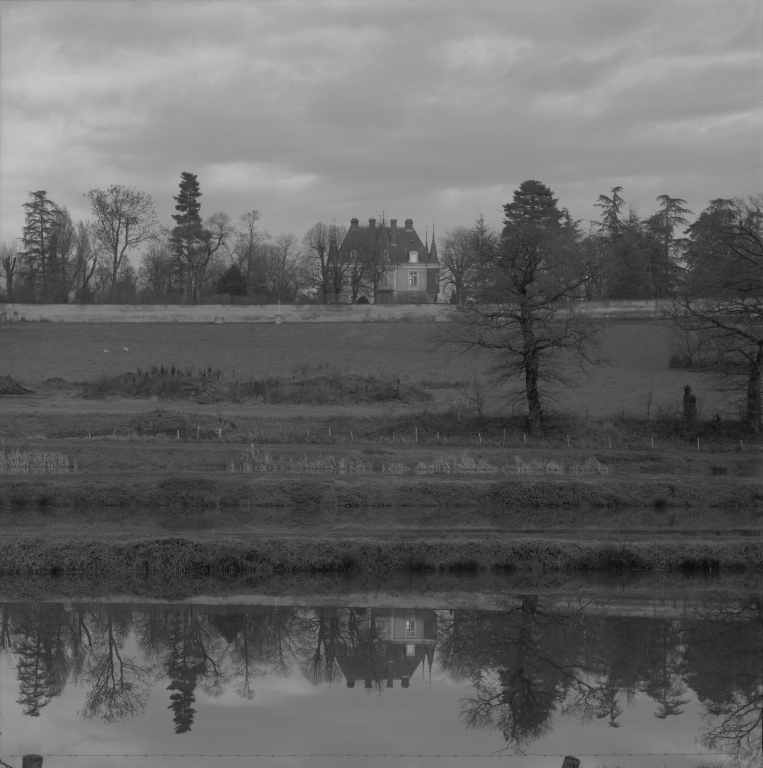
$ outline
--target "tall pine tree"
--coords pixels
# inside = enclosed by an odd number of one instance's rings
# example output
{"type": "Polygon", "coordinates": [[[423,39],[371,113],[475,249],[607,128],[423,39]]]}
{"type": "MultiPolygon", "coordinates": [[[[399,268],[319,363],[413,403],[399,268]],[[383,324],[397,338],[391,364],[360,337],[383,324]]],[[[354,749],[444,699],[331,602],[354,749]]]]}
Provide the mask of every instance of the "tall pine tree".
{"type": "Polygon", "coordinates": [[[23,266],[23,276],[32,287],[34,300],[40,299],[44,302],[47,298],[50,276],[49,264],[51,252],[51,242],[55,225],[56,206],[47,196],[47,192],[43,190],[29,193],[31,200],[23,204],[25,211],[25,224],[22,231],[23,235],[22,240],[24,249],[21,254],[23,266]]]}
{"type": "Polygon", "coordinates": [[[184,276],[186,276],[187,266],[194,262],[194,251],[199,248],[203,232],[202,221],[200,215],[200,204],[197,200],[201,195],[197,174],[182,171],[179,194],[173,198],[178,203],[175,207],[178,213],[171,216],[177,223],[171,234],[170,241],[184,276]]]}

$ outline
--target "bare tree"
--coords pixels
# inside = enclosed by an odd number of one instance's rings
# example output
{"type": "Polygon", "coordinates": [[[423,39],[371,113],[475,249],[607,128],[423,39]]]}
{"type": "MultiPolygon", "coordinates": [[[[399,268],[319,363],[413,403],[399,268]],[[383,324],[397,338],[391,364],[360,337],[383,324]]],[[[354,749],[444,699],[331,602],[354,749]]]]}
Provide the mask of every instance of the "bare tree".
{"type": "Polygon", "coordinates": [[[329,229],[329,256],[328,261],[329,287],[332,294],[334,303],[338,303],[352,272],[353,258],[357,259],[357,253],[354,257],[351,249],[339,247],[345,240],[347,229],[343,226],[332,225],[329,229]]]}
{"type": "Polygon", "coordinates": [[[388,275],[391,269],[390,254],[390,233],[383,215],[378,223],[373,219],[373,226],[369,221],[369,227],[358,230],[349,230],[345,242],[349,239],[353,232],[361,232],[352,241],[361,263],[361,268],[352,267],[351,279],[352,301],[356,302],[361,289],[370,289],[374,302],[376,303],[380,286],[388,275]]]}
{"type": "Polygon", "coordinates": [[[100,240],[94,236],[92,229],[80,221],[77,226],[74,257],[77,265],[76,269],[77,283],[77,297],[79,301],[85,303],[91,300],[94,290],[92,286],[94,275],[102,259],[104,247],[100,240]]]}
{"type": "Polygon", "coordinates": [[[151,196],[133,188],[122,185],[113,185],[106,190],[90,189],[85,195],[90,202],[92,213],[95,219],[91,226],[94,234],[103,245],[110,257],[111,289],[111,300],[115,300],[119,271],[126,253],[144,243],[157,240],[162,236],[163,230],[156,216],[151,196]]]}
{"type": "Polygon", "coordinates": [[[213,258],[222,250],[227,251],[234,229],[229,215],[222,212],[214,214],[207,219],[204,227],[199,234],[198,243],[184,252],[187,263],[187,275],[188,297],[192,302],[196,301],[199,291],[204,284],[208,269],[213,258]]]}
{"type": "Polygon", "coordinates": [[[138,282],[140,290],[146,293],[149,300],[160,300],[179,293],[181,288],[174,258],[170,245],[166,242],[155,241],[149,244],[148,248],[143,255],[138,272],[138,282]]]}
{"type": "Polygon", "coordinates": [[[462,304],[466,299],[474,279],[476,269],[478,264],[477,251],[474,240],[475,231],[464,226],[458,226],[451,230],[446,231],[441,241],[442,245],[441,252],[439,259],[442,266],[441,276],[445,284],[453,287],[454,303],[462,304]]]}
{"type": "Polygon", "coordinates": [[[322,222],[317,222],[305,234],[303,238],[303,246],[305,250],[309,272],[309,278],[312,285],[317,291],[320,299],[324,304],[328,302],[328,296],[332,286],[332,277],[330,257],[331,237],[333,232],[336,237],[335,228],[322,222]]]}
{"type": "Polygon", "coordinates": [[[457,305],[453,320],[443,328],[442,341],[463,351],[490,350],[495,354],[493,372],[497,380],[508,381],[523,379],[523,388],[514,394],[525,397],[527,403],[529,429],[536,430],[542,421],[542,391],[548,382],[565,381],[559,357],[572,356],[580,364],[594,361],[591,352],[599,326],[573,308],[568,299],[576,299],[587,274],[574,230],[570,231],[559,222],[562,216],[551,191],[538,181],[530,180],[523,183],[514,194],[514,202],[505,205],[504,229],[500,239],[479,220],[473,231],[474,243],[480,257],[484,279],[474,302],[457,305]]]}
{"type": "MultiPolygon", "coordinates": [[[[240,216],[238,220],[238,225],[235,243],[231,249],[231,255],[239,269],[246,279],[248,290],[257,283],[257,278],[265,274],[260,264],[263,260],[263,245],[270,239],[270,235],[266,232],[259,230],[256,224],[260,217],[258,211],[253,210],[240,216]]],[[[265,282],[262,278],[259,282],[265,282]]]]}
{"type": "Polygon", "coordinates": [[[13,302],[14,298],[14,290],[18,277],[18,273],[21,257],[19,252],[17,239],[13,238],[5,238],[0,244],[0,276],[4,284],[5,297],[8,302],[13,302]]]}
{"type": "Polygon", "coordinates": [[[300,251],[297,238],[291,233],[277,235],[268,249],[268,291],[282,302],[292,300],[298,291],[298,282],[300,251]]]}

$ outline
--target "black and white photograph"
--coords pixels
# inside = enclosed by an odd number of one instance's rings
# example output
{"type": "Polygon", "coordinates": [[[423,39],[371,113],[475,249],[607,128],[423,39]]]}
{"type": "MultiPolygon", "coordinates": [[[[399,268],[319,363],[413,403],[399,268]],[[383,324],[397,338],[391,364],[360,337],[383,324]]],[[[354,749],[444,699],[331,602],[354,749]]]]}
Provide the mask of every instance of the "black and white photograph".
{"type": "Polygon", "coordinates": [[[0,0],[0,768],[759,768],[763,763],[763,3],[759,0],[0,0]]]}

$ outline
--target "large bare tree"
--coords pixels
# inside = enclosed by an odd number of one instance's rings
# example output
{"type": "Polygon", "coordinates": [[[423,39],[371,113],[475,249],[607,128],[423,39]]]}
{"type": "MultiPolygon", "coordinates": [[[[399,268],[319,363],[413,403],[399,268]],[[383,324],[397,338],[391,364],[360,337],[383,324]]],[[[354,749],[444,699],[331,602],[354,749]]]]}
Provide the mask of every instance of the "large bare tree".
{"type": "Polygon", "coordinates": [[[111,295],[112,302],[116,295],[119,272],[126,254],[144,243],[160,239],[164,231],[156,216],[151,196],[133,188],[122,185],[112,185],[107,190],[91,189],[84,195],[90,202],[94,221],[91,225],[92,231],[110,257],[111,295]]]}
{"type": "Polygon", "coordinates": [[[529,429],[536,430],[542,421],[542,400],[546,384],[565,380],[562,358],[570,356],[580,364],[595,361],[592,352],[598,326],[574,308],[570,299],[577,299],[587,274],[575,229],[564,225],[563,216],[551,191],[537,180],[524,181],[515,193],[513,202],[505,205],[504,228],[500,238],[479,220],[473,231],[473,242],[480,259],[484,278],[473,301],[456,306],[451,321],[443,329],[443,341],[463,351],[487,350],[493,353],[493,374],[498,381],[522,381],[522,386],[513,397],[523,397],[527,404],[529,429]]]}

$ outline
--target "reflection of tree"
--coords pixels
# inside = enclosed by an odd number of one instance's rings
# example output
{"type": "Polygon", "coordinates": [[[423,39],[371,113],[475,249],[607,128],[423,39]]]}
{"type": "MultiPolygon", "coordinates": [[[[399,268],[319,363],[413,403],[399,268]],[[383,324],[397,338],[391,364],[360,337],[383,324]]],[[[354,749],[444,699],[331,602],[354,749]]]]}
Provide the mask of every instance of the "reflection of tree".
{"type": "Polygon", "coordinates": [[[37,604],[22,606],[14,630],[17,640],[12,646],[17,658],[17,676],[20,694],[18,701],[22,706],[23,714],[38,717],[41,710],[55,697],[61,694],[66,681],[68,672],[66,651],[62,634],[63,628],[64,608],[60,605],[49,606],[37,604]]]}
{"type": "Polygon", "coordinates": [[[730,600],[722,598],[713,606],[700,608],[703,621],[700,631],[691,633],[687,638],[687,680],[695,690],[705,709],[703,717],[705,721],[701,742],[707,749],[727,753],[735,762],[759,765],[763,752],[763,596],[751,596],[742,600],[730,600]]]}
{"type": "Polygon", "coordinates": [[[663,720],[672,715],[680,715],[685,711],[681,708],[690,700],[684,698],[687,688],[682,678],[683,666],[683,657],[675,652],[675,648],[680,644],[680,626],[677,622],[665,621],[655,621],[648,651],[650,675],[643,690],[660,705],[654,716],[663,720]]]}
{"type": "Polygon", "coordinates": [[[29,626],[22,639],[16,645],[14,649],[17,656],[17,678],[19,682],[19,697],[16,701],[22,705],[22,714],[35,717],[39,716],[40,710],[48,704],[55,694],[55,682],[50,670],[51,657],[45,643],[43,633],[39,626],[29,626]]]}
{"type": "Polygon", "coordinates": [[[86,669],[80,681],[89,687],[81,714],[87,718],[100,717],[104,722],[111,723],[135,716],[145,710],[155,676],[153,666],[138,664],[131,658],[124,655],[124,645],[130,626],[129,615],[120,617],[117,609],[110,606],[97,616],[92,630],[93,642],[86,669]]]}
{"type": "Polygon", "coordinates": [[[340,609],[318,608],[312,611],[300,613],[298,627],[299,637],[297,642],[300,669],[307,680],[316,685],[322,682],[336,682],[342,675],[338,660],[339,645],[343,639],[343,629],[340,609]]]}
{"type": "Polygon", "coordinates": [[[170,697],[176,734],[190,731],[194,720],[195,691],[198,680],[202,680],[204,690],[208,695],[217,696],[222,692],[225,681],[223,661],[226,651],[222,636],[211,626],[208,615],[201,613],[193,607],[188,606],[170,617],[168,651],[165,666],[167,677],[171,680],[167,690],[173,691],[170,697]]]}
{"type": "MultiPolygon", "coordinates": [[[[471,622],[460,621],[458,629],[462,636],[460,646],[472,659],[459,661],[458,668],[480,669],[472,679],[474,694],[462,700],[461,715],[468,728],[500,728],[509,747],[519,751],[527,744],[543,736],[551,728],[551,719],[556,707],[564,698],[573,678],[579,650],[574,634],[568,631],[570,620],[552,616],[542,611],[537,597],[523,596],[515,600],[504,613],[474,614],[471,622]]],[[[451,653],[451,665],[457,660],[451,653]]]]}
{"type": "Polygon", "coordinates": [[[243,698],[251,699],[254,695],[251,682],[256,678],[264,676],[269,671],[282,676],[288,674],[292,643],[293,626],[295,619],[294,608],[260,608],[244,613],[232,613],[214,616],[211,620],[211,626],[218,631],[228,643],[229,665],[227,673],[236,683],[236,693],[243,698]]]}

